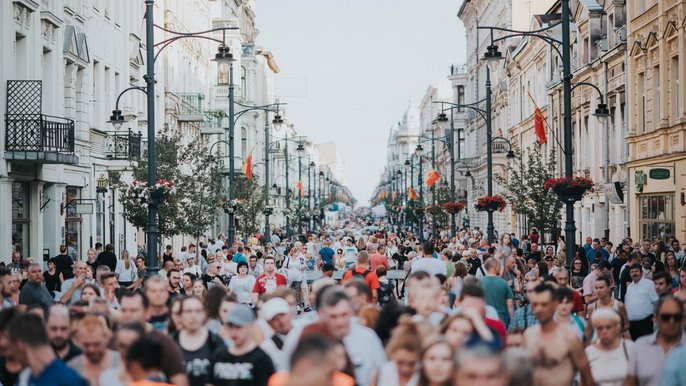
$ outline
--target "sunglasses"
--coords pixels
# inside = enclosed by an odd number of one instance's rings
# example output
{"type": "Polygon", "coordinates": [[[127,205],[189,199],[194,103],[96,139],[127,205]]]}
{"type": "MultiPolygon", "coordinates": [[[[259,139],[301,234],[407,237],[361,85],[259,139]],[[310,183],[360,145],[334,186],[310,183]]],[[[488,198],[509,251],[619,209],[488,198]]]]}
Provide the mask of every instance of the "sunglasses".
{"type": "Polygon", "coordinates": [[[669,314],[665,313],[660,315],[660,319],[664,322],[674,321],[675,322],[681,322],[683,318],[683,314],[669,314]]]}
{"type": "Polygon", "coordinates": [[[549,258],[545,258],[545,261],[551,261],[554,259],[550,257],[549,258]]]}

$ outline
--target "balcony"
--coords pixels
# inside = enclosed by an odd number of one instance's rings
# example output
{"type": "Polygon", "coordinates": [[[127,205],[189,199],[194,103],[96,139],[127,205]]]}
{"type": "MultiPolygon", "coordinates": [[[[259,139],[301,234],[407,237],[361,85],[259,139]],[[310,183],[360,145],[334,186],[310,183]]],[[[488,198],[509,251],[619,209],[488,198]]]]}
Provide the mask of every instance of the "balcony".
{"type": "Polygon", "coordinates": [[[130,130],[127,132],[107,132],[105,154],[108,159],[125,160],[138,160],[141,156],[141,149],[142,135],[139,131],[138,135],[130,130]]]}
{"type": "Polygon", "coordinates": [[[6,132],[5,141],[5,158],[14,161],[21,161],[33,163],[55,163],[78,164],[78,158],[74,153],[74,139],[75,127],[74,120],[42,114],[41,109],[42,83],[38,80],[28,80],[26,81],[7,81],[7,111],[5,115],[6,132]]]}
{"type": "Polygon", "coordinates": [[[178,109],[178,120],[181,122],[204,122],[205,118],[202,107],[202,102],[205,97],[200,93],[183,93],[179,95],[178,109]]]}

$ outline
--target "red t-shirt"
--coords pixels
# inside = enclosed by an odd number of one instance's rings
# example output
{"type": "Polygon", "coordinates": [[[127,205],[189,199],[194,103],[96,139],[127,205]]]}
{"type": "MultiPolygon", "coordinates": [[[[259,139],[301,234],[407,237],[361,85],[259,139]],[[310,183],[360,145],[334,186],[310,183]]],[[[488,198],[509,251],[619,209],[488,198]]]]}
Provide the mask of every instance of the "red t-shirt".
{"type": "Polygon", "coordinates": [[[370,255],[370,259],[371,271],[375,272],[377,267],[380,266],[384,266],[388,270],[390,270],[390,266],[387,259],[385,255],[378,254],[370,255]]]}
{"type": "Polygon", "coordinates": [[[280,286],[287,286],[288,284],[287,279],[284,275],[277,273],[272,277],[268,277],[263,272],[256,280],[252,292],[260,294],[266,293],[270,293],[276,290],[280,286]]]}
{"type": "MultiPolygon", "coordinates": [[[[370,272],[363,278],[371,290],[378,290],[380,287],[379,280],[375,272],[370,270],[370,272]]],[[[349,270],[345,272],[340,283],[344,283],[349,280],[353,278],[353,270],[349,270]]],[[[366,268],[359,268],[353,268],[357,275],[361,275],[365,272],[366,268]]]]}
{"type": "Polygon", "coordinates": [[[575,313],[580,314],[584,311],[584,305],[583,300],[581,294],[577,291],[573,290],[572,292],[573,296],[573,300],[574,306],[572,311],[575,313]]]}
{"type": "Polygon", "coordinates": [[[487,326],[494,330],[498,333],[502,347],[504,348],[506,343],[507,334],[505,326],[503,322],[502,321],[488,318],[485,318],[485,322],[487,326]]]}

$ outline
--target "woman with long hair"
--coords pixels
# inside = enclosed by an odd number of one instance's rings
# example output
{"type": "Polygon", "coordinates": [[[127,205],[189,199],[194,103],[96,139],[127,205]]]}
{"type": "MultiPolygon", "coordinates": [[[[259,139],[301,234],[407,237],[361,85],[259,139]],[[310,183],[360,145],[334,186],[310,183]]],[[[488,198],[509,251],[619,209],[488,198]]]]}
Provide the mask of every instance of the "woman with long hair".
{"type": "Polygon", "coordinates": [[[584,258],[577,257],[572,260],[572,266],[570,276],[570,284],[574,290],[575,289],[582,288],[584,279],[587,275],[587,271],[583,267],[583,262],[584,258]]]}
{"type": "Polygon", "coordinates": [[[460,260],[455,263],[455,270],[453,276],[449,277],[447,281],[447,285],[449,289],[450,294],[456,298],[452,300],[458,299],[461,292],[464,278],[468,275],[468,269],[467,264],[462,260],[460,260]]]}
{"type": "Polygon", "coordinates": [[[197,279],[193,281],[192,290],[190,294],[191,295],[195,296],[201,299],[204,299],[208,291],[203,280],[201,279],[197,279]]]}
{"type": "Polygon", "coordinates": [[[628,331],[629,327],[629,319],[624,304],[620,301],[612,297],[611,280],[609,276],[601,276],[594,282],[594,288],[597,300],[589,304],[587,308],[587,314],[588,324],[585,330],[586,339],[590,340],[592,336],[594,329],[592,325],[592,314],[598,310],[608,308],[614,310],[622,319],[622,324],[623,330],[628,331]]]}
{"type": "Polygon", "coordinates": [[[117,260],[115,271],[117,278],[120,287],[130,289],[132,289],[135,282],[137,278],[137,270],[131,260],[128,250],[125,249],[121,251],[119,260],[117,260]]]}
{"type": "Polygon", "coordinates": [[[178,344],[181,349],[184,361],[190,386],[203,386],[206,384],[210,369],[210,364],[207,360],[211,355],[215,351],[226,347],[220,337],[209,331],[205,324],[207,317],[202,300],[194,296],[190,296],[180,300],[180,318],[184,328],[171,336],[178,344]]]}
{"type": "Polygon", "coordinates": [[[203,301],[204,306],[207,318],[207,326],[211,332],[212,331],[218,334],[223,324],[223,320],[220,314],[220,310],[224,296],[228,293],[222,288],[217,286],[211,288],[207,291],[203,301]]]}
{"type": "Polygon", "coordinates": [[[194,282],[198,279],[197,278],[194,274],[187,272],[183,274],[181,282],[181,289],[180,291],[182,295],[188,296],[192,295],[194,282]]]}
{"type": "Polygon", "coordinates": [[[369,385],[374,386],[394,385],[403,386],[416,386],[419,378],[417,363],[419,363],[422,340],[418,329],[409,316],[401,317],[399,326],[392,336],[386,347],[386,351],[389,359],[389,361],[379,368],[373,376],[369,385]]]}
{"type": "Polygon", "coordinates": [[[421,368],[419,374],[418,386],[450,386],[454,367],[453,362],[453,357],[454,351],[449,343],[441,336],[436,336],[427,339],[422,348],[420,359],[420,364],[421,368]]]}
{"type": "Polygon", "coordinates": [[[504,232],[500,237],[499,242],[496,246],[496,251],[494,257],[502,261],[506,258],[510,256],[516,249],[513,244],[511,238],[511,234],[504,232]]]}
{"type": "Polygon", "coordinates": [[[665,255],[664,261],[665,271],[669,273],[672,279],[671,283],[671,288],[674,289],[678,288],[679,284],[679,269],[678,265],[677,260],[673,251],[668,251],[665,255]]]}
{"type": "Polygon", "coordinates": [[[304,301],[302,284],[304,277],[304,272],[306,269],[305,259],[301,257],[301,253],[297,247],[293,247],[289,252],[288,256],[286,257],[282,267],[287,270],[288,274],[289,287],[292,288],[296,295],[296,301],[299,307],[304,306],[304,301]]]}

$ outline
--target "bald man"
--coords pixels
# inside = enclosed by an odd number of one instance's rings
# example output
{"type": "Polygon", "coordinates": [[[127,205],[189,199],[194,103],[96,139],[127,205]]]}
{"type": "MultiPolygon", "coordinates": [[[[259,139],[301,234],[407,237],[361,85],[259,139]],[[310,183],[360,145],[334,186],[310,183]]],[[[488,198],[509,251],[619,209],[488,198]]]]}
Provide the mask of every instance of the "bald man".
{"type": "Polygon", "coordinates": [[[68,308],[61,304],[56,304],[50,307],[46,316],[46,328],[48,337],[51,345],[57,355],[65,362],[81,354],[81,350],[75,345],[71,339],[71,322],[68,308]]]}

